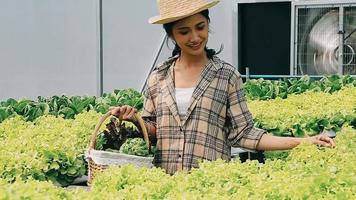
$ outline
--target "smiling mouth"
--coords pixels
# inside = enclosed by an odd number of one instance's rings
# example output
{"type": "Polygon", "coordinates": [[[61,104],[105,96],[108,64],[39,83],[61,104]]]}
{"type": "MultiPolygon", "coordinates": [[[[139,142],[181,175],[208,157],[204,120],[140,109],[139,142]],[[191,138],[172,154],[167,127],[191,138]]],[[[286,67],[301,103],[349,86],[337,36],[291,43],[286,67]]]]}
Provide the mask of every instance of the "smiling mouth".
{"type": "Polygon", "coordinates": [[[200,49],[202,43],[197,43],[199,44],[189,45],[188,45],[191,49],[196,50],[200,49]]]}

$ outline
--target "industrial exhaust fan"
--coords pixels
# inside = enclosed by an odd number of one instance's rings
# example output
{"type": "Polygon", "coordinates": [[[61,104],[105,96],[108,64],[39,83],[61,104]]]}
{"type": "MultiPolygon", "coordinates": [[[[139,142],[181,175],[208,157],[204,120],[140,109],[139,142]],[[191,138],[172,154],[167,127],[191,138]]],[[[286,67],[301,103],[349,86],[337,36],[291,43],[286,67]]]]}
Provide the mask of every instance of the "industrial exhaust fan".
{"type": "Polygon", "coordinates": [[[295,42],[294,61],[296,65],[295,73],[299,75],[310,75],[341,74],[356,74],[356,5],[349,4],[347,5],[341,4],[343,5],[303,6],[296,7],[295,19],[295,42]]]}

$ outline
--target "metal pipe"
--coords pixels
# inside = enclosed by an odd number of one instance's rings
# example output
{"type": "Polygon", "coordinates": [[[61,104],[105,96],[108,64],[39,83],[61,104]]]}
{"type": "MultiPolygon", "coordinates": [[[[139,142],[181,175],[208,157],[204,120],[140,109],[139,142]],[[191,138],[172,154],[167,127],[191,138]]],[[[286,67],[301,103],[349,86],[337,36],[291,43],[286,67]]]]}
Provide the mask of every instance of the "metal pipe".
{"type": "Polygon", "coordinates": [[[322,0],[306,1],[307,0],[302,1],[298,1],[294,0],[293,2],[295,5],[302,6],[308,6],[308,8],[317,7],[318,7],[322,6],[323,8],[328,7],[335,7],[335,5],[344,4],[351,5],[355,3],[353,0],[322,0]]]}
{"type": "Polygon", "coordinates": [[[149,72],[146,77],[143,87],[141,89],[141,93],[143,93],[147,83],[147,80],[149,76],[155,67],[156,65],[156,63],[162,50],[164,43],[167,39],[168,38],[167,34],[165,34],[160,45],[158,50],[155,55],[155,57],[151,65],[150,71],[149,72]]]}
{"type": "Polygon", "coordinates": [[[340,6],[339,15],[339,44],[338,53],[339,51],[338,60],[338,65],[339,63],[338,70],[338,74],[342,75],[343,73],[343,64],[344,44],[344,19],[343,21],[344,15],[344,7],[342,6],[340,6]]]}
{"type": "MultiPolygon", "coordinates": [[[[247,75],[242,75],[240,76],[247,79],[254,78],[300,78],[306,76],[304,75],[252,75],[248,74],[250,75],[245,74],[247,75]]],[[[328,75],[307,75],[308,77],[313,78],[322,78],[328,75]]],[[[350,75],[351,77],[355,77],[356,79],[356,75],[350,75]]]]}
{"type": "Polygon", "coordinates": [[[239,58],[239,37],[240,31],[238,26],[239,22],[239,17],[238,19],[239,13],[239,5],[238,0],[235,0],[231,2],[232,4],[232,18],[233,16],[232,23],[232,41],[234,45],[232,47],[232,55],[234,55],[233,58],[233,64],[234,66],[238,66],[240,65],[239,58]]]}
{"type": "Polygon", "coordinates": [[[250,79],[250,74],[249,67],[246,67],[246,78],[247,80],[250,79]]]}
{"type": "Polygon", "coordinates": [[[98,40],[99,46],[98,54],[99,58],[99,64],[98,68],[99,73],[98,78],[98,87],[97,94],[98,96],[102,96],[103,94],[103,82],[104,78],[103,76],[104,72],[103,65],[103,13],[102,0],[99,0],[98,3],[98,18],[97,22],[99,26],[98,34],[99,36],[99,42],[98,40]]]}
{"type": "Polygon", "coordinates": [[[296,46],[297,42],[297,36],[296,38],[297,33],[296,30],[298,30],[298,27],[294,25],[298,24],[297,19],[298,21],[298,12],[292,1],[291,10],[291,37],[290,44],[290,75],[292,75],[297,74],[297,70],[296,65],[297,67],[296,59],[296,55],[295,57],[297,50],[296,46]]]}

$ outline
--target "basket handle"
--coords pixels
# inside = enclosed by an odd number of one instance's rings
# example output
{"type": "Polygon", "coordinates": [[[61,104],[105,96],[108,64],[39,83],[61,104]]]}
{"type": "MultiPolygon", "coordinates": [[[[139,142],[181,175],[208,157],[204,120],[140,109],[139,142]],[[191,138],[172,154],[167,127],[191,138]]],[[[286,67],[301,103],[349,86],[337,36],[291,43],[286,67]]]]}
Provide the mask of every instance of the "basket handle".
{"type": "MultiPolygon", "coordinates": [[[[108,111],[106,114],[101,117],[99,121],[96,125],[94,131],[92,132],[89,146],[89,150],[94,149],[95,149],[96,141],[96,137],[102,124],[108,117],[112,116],[111,111],[108,111]]],[[[134,118],[138,123],[142,131],[146,144],[150,151],[150,143],[147,130],[143,120],[139,114],[137,112],[134,116],[134,118]]]]}

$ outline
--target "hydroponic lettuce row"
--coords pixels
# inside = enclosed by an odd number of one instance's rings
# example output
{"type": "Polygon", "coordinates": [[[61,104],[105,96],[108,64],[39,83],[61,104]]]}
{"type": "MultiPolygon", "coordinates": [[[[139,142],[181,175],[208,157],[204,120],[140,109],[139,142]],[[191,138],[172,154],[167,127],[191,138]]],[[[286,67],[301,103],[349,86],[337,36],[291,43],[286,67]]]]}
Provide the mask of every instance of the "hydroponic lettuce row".
{"type": "Polygon", "coordinates": [[[5,180],[0,179],[0,199],[3,200],[53,200],[76,199],[74,195],[63,188],[59,188],[55,186],[50,182],[45,181],[29,180],[25,182],[19,180],[15,182],[10,184],[5,180]]]}
{"type": "Polygon", "coordinates": [[[11,184],[0,180],[0,199],[84,199],[88,200],[95,199],[125,199],[129,200],[140,199],[196,199],[219,200],[240,199],[259,200],[264,199],[268,200],[285,199],[295,200],[308,199],[314,200],[327,199],[343,200],[356,198],[356,156],[356,130],[349,127],[344,127],[336,138],[337,148],[329,148],[319,147],[309,143],[304,143],[293,149],[285,160],[267,160],[264,165],[255,161],[249,161],[242,163],[238,160],[234,160],[228,163],[219,159],[213,162],[205,161],[200,164],[200,168],[194,169],[189,173],[185,172],[179,172],[172,176],[166,174],[162,169],[154,168],[138,168],[131,165],[120,167],[113,167],[96,176],[90,191],[79,189],[71,191],[56,187],[47,182],[40,182],[31,180],[27,182],[17,181],[11,184]]]}
{"type": "Polygon", "coordinates": [[[356,77],[352,77],[349,75],[344,76],[336,75],[332,75],[330,76],[325,76],[319,80],[312,79],[308,76],[304,76],[300,78],[286,78],[282,80],[275,80],[253,79],[247,80],[244,86],[247,98],[253,100],[266,100],[278,98],[287,98],[291,94],[300,94],[308,91],[321,92],[332,93],[339,90],[344,87],[356,87],[356,77]]]}
{"type": "MultiPolygon", "coordinates": [[[[101,114],[94,111],[89,111],[76,115],[75,119],[65,119],[51,115],[45,116],[41,116],[32,122],[26,121],[20,116],[13,117],[6,120],[0,124],[0,178],[10,182],[21,180],[25,181],[29,179],[42,180],[50,180],[57,184],[66,185],[72,183],[74,179],[85,175],[87,171],[86,161],[84,159],[84,153],[87,149],[91,134],[101,114]]],[[[137,142],[131,143],[129,139],[129,143],[125,145],[124,152],[131,154],[142,156],[149,156],[148,149],[143,147],[141,143],[137,142]]],[[[135,125],[125,122],[127,130],[135,131],[135,125]]],[[[99,135],[98,142],[105,146],[107,141],[101,142],[99,135]]],[[[102,126],[100,132],[104,132],[106,126],[102,126]]],[[[108,119],[102,124],[110,124],[108,119]]],[[[133,138],[138,135],[131,135],[133,138]]]]}
{"type": "MultiPolygon", "coordinates": [[[[111,182],[98,181],[93,188],[98,188],[95,193],[80,192],[75,193],[59,190],[39,184],[32,179],[43,181],[50,180],[59,185],[68,185],[76,178],[85,174],[87,169],[83,154],[89,143],[90,134],[101,115],[106,112],[110,105],[120,102],[124,105],[130,103],[142,108],[142,95],[135,91],[119,95],[118,91],[99,98],[94,97],[97,106],[90,106],[93,98],[54,97],[49,101],[39,98],[38,102],[23,100],[18,101],[11,99],[0,103],[0,179],[0,199],[6,199],[9,195],[15,199],[46,199],[53,194],[53,199],[68,199],[86,199],[99,198],[114,199],[119,194],[126,199],[132,198],[171,199],[181,198],[206,199],[229,199],[229,195],[236,199],[237,195],[251,199],[353,199],[355,194],[355,160],[355,156],[356,96],[356,88],[349,83],[348,87],[344,85],[332,92],[315,92],[311,91],[296,95],[289,95],[287,99],[278,98],[274,100],[262,101],[248,101],[248,105],[255,118],[256,126],[267,130],[276,135],[288,135],[297,136],[312,135],[324,130],[336,130],[337,134],[337,149],[318,148],[312,145],[302,145],[289,153],[282,153],[283,160],[275,159],[267,161],[262,169],[260,164],[252,162],[244,164],[232,162],[228,164],[221,161],[203,164],[201,170],[193,170],[189,175],[184,174],[166,178],[165,174],[159,169],[137,169],[133,166],[114,169],[118,174],[109,174],[121,177],[118,185],[113,184],[118,181],[114,176],[111,182]],[[291,182],[296,183],[295,188],[281,189],[291,182]],[[222,172],[226,173],[234,179],[221,175],[222,172]],[[113,189],[111,194],[101,191],[113,189]],[[214,174],[225,177],[219,180],[214,174]],[[341,126],[351,125],[341,131],[341,126]],[[294,175],[294,171],[298,172],[303,175],[294,175]],[[43,186],[44,190],[34,190],[43,186]],[[139,186],[138,182],[148,183],[139,186]],[[132,195],[139,190],[143,192],[132,195]],[[301,150],[301,154],[293,153],[301,150]],[[106,184],[112,184],[113,188],[106,184]],[[17,190],[23,193],[13,192],[17,190]],[[150,188],[148,182],[152,183],[150,188]],[[212,193],[217,190],[221,192],[212,193]]],[[[97,145],[102,146],[107,142],[99,138],[97,145]]],[[[136,152],[142,152],[139,147],[136,152]]],[[[101,128],[102,133],[105,127],[101,128]]]]}
{"type": "Polygon", "coordinates": [[[64,95],[60,96],[54,96],[47,98],[39,96],[37,101],[25,99],[16,100],[11,98],[5,101],[0,102],[0,123],[7,118],[15,115],[15,114],[23,116],[25,120],[32,121],[41,116],[49,114],[56,116],[60,116],[66,119],[73,119],[78,114],[84,111],[94,110],[103,114],[107,112],[110,107],[116,106],[129,105],[134,107],[139,110],[141,110],[143,106],[143,96],[138,91],[131,89],[127,89],[123,90],[116,90],[110,93],[105,93],[102,97],[88,96],[73,96],[69,97],[64,95]]]}
{"type": "Polygon", "coordinates": [[[82,176],[86,173],[86,163],[83,155],[89,143],[89,137],[100,115],[99,113],[92,111],[77,115],[75,119],[65,119],[51,115],[39,117],[34,122],[25,121],[22,117],[18,116],[6,120],[0,124],[0,178],[12,183],[17,180],[26,180],[30,179],[43,180],[50,180],[58,184],[63,185],[69,184],[76,178],[82,176]]]}
{"type": "MultiPolygon", "coordinates": [[[[5,101],[0,102],[0,122],[15,114],[22,115],[27,120],[32,121],[40,116],[48,114],[57,116],[61,116],[67,119],[73,119],[75,115],[79,114],[83,111],[87,111],[93,109],[101,113],[106,113],[111,106],[129,105],[141,110],[143,106],[143,96],[137,91],[133,89],[126,89],[124,90],[115,90],[110,93],[105,93],[102,97],[86,96],[53,96],[48,98],[39,96],[37,101],[34,101],[26,99],[16,100],[11,98],[5,101]]],[[[337,91],[345,87],[356,87],[356,78],[349,76],[350,75],[344,76],[333,75],[331,76],[326,76],[319,80],[314,80],[307,76],[304,76],[300,78],[293,78],[273,81],[260,79],[252,79],[247,81],[244,85],[247,98],[253,100],[265,100],[279,98],[286,98],[290,94],[300,94],[309,91],[319,91],[330,93],[337,91]]]]}
{"type": "Polygon", "coordinates": [[[286,99],[277,99],[266,101],[248,101],[248,106],[254,117],[255,126],[267,130],[275,135],[284,136],[296,136],[301,137],[307,135],[314,135],[319,133],[324,130],[334,130],[335,132],[339,131],[341,126],[345,124],[352,125],[355,129],[356,125],[356,87],[346,87],[332,94],[321,92],[308,92],[298,95],[291,95],[286,99]]]}
{"type": "MultiPolygon", "coordinates": [[[[45,116],[41,116],[32,122],[24,120],[20,115],[6,120],[0,124],[0,178],[5,179],[11,182],[15,180],[25,180],[32,178],[39,180],[51,180],[64,185],[68,184],[76,178],[85,174],[86,169],[83,154],[89,143],[90,135],[101,114],[94,111],[91,111],[76,115],[75,119],[65,119],[51,115],[45,116]]],[[[288,135],[301,136],[305,134],[314,134],[323,129],[333,129],[337,132],[343,124],[350,124],[355,127],[355,122],[356,88],[346,88],[332,94],[311,92],[300,95],[292,95],[287,99],[278,99],[270,101],[249,101],[248,105],[255,117],[256,125],[261,127],[276,135],[288,135]]],[[[97,142],[103,146],[105,141],[99,139],[97,142]]]]}

